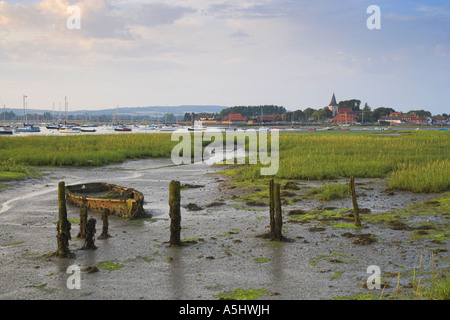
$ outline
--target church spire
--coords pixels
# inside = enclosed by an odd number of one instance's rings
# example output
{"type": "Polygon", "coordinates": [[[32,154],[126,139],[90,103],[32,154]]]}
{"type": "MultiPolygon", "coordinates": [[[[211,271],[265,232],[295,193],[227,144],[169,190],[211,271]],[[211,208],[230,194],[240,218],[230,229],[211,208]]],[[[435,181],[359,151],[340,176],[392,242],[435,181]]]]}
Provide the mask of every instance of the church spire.
{"type": "Polygon", "coordinates": [[[332,99],[329,106],[333,107],[334,106],[338,106],[338,104],[336,102],[335,94],[333,93],[332,99]]]}
{"type": "Polygon", "coordinates": [[[336,101],[335,95],[334,92],[329,106],[329,110],[332,111],[332,114],[334,118],[338,113],[338,105],[336,101]]]}

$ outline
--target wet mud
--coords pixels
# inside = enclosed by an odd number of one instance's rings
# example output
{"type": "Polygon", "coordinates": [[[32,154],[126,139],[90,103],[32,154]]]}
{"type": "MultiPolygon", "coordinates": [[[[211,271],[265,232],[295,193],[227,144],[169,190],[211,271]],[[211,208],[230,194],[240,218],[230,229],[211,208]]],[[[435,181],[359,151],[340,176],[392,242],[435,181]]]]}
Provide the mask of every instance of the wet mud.
{"type": "MultiPolygon", "coordinates": [[[[362,228],[352,228],[352,198],[324,201],[308,196],[308,188],[321,186],[327,183],[348,183],[344,180],[324,181],[298,181],[282,184],[283,235],[291,241],[272,241],[260,236],[269,232],[269,208],[265,198],[243,200],[243,195],[265,191],[258,187],[242,187],[231,184],[227,178],[217,173],[221,168],[202,164],[173,166],[171,160],[132,161],[98,168],[43,169],[45,175],[40,178],[14,183],[0,193],[0,299],[201,299],[216,299],[223,294],[239,289],[247,290],[254,289],[266,292],[260,299],[329,299],[366,294],[381,295],[381,290],[369,290],[366,285],[368,266],[377,265],[381,269],[384,286],[384,296],[393,295],[397,282],[397,274],[401,272],[400,286],[407,287],[411,280],[413,268],[418,268],[422,258],[422,271],[429,274],[433,267],[448,268],[448,237],[426,238],[438,227],[444,236],[448,230],[448,215],[429,216],[404,219],[393,214],[390,221],[371,221],[369,217],[403,208],[414,203],[428,202],[428,208],[439,208],[442,204],[436,200],[437,194],[415,194],[388,190],[384,179],[355,179],[362,228]],[[93,182],[105,182],[139,190],[145,197],[144,208],[149,217],[141,219],[128,220],[112,215],[108,217],[108,237],[100,240],[101,224],[97,228],[94,239],[96,250],[83,250],[86,241],[75,237],[79,232],[80,208],[67,205],[67,214],[70,221],[72,238],[69,245],[74,258],[61,259],[51,255],[57,249],[56,226],[58,219],[58,184],[62,180],[68,185],[93,182]],[[181,182],[181,247],[170,247],[169,185],[173,179],[181,182]],[[77,265],[81,271],[81,289],[67,288],[68,266],[77,265]],[[419,219],[426,221],[439,220],[439,224],[425,227],[416,226],[419,219]]],[[[101,213],[89,212],[89,217],[101,222],[101,213]]]]}

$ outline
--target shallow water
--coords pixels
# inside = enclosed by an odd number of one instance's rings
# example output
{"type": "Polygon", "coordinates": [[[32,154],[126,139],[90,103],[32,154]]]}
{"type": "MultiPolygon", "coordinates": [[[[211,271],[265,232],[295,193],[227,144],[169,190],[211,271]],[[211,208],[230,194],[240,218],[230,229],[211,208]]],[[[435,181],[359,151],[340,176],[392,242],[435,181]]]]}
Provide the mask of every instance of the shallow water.
{"type": "MultiPolygon", "coordinates": [[[[0,194],[0,299],[216,299],[216,295],[236,289],[266,289],[269,293],[263,299],[330,299],[337,296],[347,296],[370,291],[362,287],[368,277],[367,266],[378,265],[383,272],[399,272],[419,265],[420,249],[424,250],[424,261],[431,261],[431,244],[427,242],[407,243],[409,236],[408,231],[396,231],[375,226],[350,232],[376,234],[382,241],[369,246],[357,246],[341,235],[349,230],[329,228],[322,232],[310,232],[307,228],[320,223],[301,225],[284,222],[283,232],[292,242],[276,243],[256,236],[268,232],[269,216],[267,207],[252,207],[231,199],[232,193],[224,194],[220,187],[224,178],[215,174],[219,169],[202,164],[174,166],[170,159],[154,159],[127,162],[98,168],[46,169],[43,178],[14,183],[0,194]],[[70,248],[75,255],[75,259],[61,259],[45,256],[56,250],[56,224],[58,217],[57,184],[64,180],[66,185],[94,182],[105,182],[133,188],[142,192],[145,197],[144,209],[152,215],[152,219],[128,221],[112,216],[109,221],[109,232],[112,237],[106,240],[96,240],[97,251],[80,250],[84,242],[74,238],[78,232],[78,223],[72,223],[70,248]],[[170,180],[205,186],[182,191],[182,238],[197,241],[180,248],[168,248],[170,220],[168,198],[170,180]],[[66,272],[69,265],[78,265],[82,269],[88,266],[94,266],[101,261],[115,262],[123,267],[117,270],[104,270],[94,273],[81,272],[81,289],[68,290],[66,283],[69,276],[66,272]],[[193,202],[204,209],[199,211],[188,211],[183,206],[193,202]],[[206,205],[215,201],[226,204],[208,209],[206,205]]],[[[416,201],[431,199],[436,195],[412,195],[408,193],[396,193],[391,196],[384,195],[385,182],[381,180],[357,181],[371,190],[357,189],[366,194],[359,197],[360,207],[369,208],[376,213],[401,207],[416,201]]],[[[350,199],[324,203],[313,199],[306,200],[282,208],[287,211],[293,209],[309,209],[325,206],[352,208],[350,199]]],[[[68,206],[68,218],[79,219],[79,208],[68,206]]],[[[101,232],[102,222],[98,214],[89,214],[97,220],[97,235],[101,232]]],[[[298,182],[310,186],[322,185],[324,181],[298,182]]],[[[391,281],[394,290],[397,278],[391,281]]]]}

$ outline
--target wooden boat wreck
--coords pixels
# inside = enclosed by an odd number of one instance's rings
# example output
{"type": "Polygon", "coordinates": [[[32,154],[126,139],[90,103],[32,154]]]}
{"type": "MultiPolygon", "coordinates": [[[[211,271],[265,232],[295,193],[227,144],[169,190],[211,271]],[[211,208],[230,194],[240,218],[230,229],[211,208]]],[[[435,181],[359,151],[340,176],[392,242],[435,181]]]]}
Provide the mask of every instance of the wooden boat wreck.
{"type": "Polygon", "coordinates": [[[142,193],[134,189],[122,187],[116,185],[104,183],[88,183],[82,184],[66,186],[66,197],[67,203],[80,207],[85,205],[91,210],[101,212],[105,209],[109,209],[110,213],[128,219],[139,218],[143,216],[145,212],[143,208],[144,198],[142,193]]]}

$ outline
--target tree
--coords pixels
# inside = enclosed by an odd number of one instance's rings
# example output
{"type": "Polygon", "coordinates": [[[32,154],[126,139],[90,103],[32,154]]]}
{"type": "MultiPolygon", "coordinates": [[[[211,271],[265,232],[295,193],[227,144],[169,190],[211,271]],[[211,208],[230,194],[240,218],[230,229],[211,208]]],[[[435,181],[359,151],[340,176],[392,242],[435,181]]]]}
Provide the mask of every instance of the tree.
{"type": "Polygon", "coordinates": [[[184,117],[184,121],[186,122],[190,122],[192,119],[191,113],[185,113],[184,117]]]}
{"type": "Polygon", "coordinates": [[[307,109],[303,110],[303,112],[305,120],[306,120],[311,117],[311,116],[316,110],[312,108],[305,108],[307,109]]]}
{"type": "Polygon", "coordinates": [[[350,108],[353,110],[360,110],[361,101],[356,99],[351,99],[353,100],[340,101],[338,104],[338,108],[350,108]]]}
{"type": "Polygon", "coordinates": [[[431,112],[423,110],[412,110],[408,112],[407,115],[423,116],[430,117],[431,117],[431,112]]]}
{"type": "Polygon", "coordinates": [[[372,116],[375,120],[376,121],[380,119],[381,117],[385,116],[389,116],[390,113],[396,112],[394,109],[390,108],[383,107],[379,107],[372,112],[372,116]]]}

